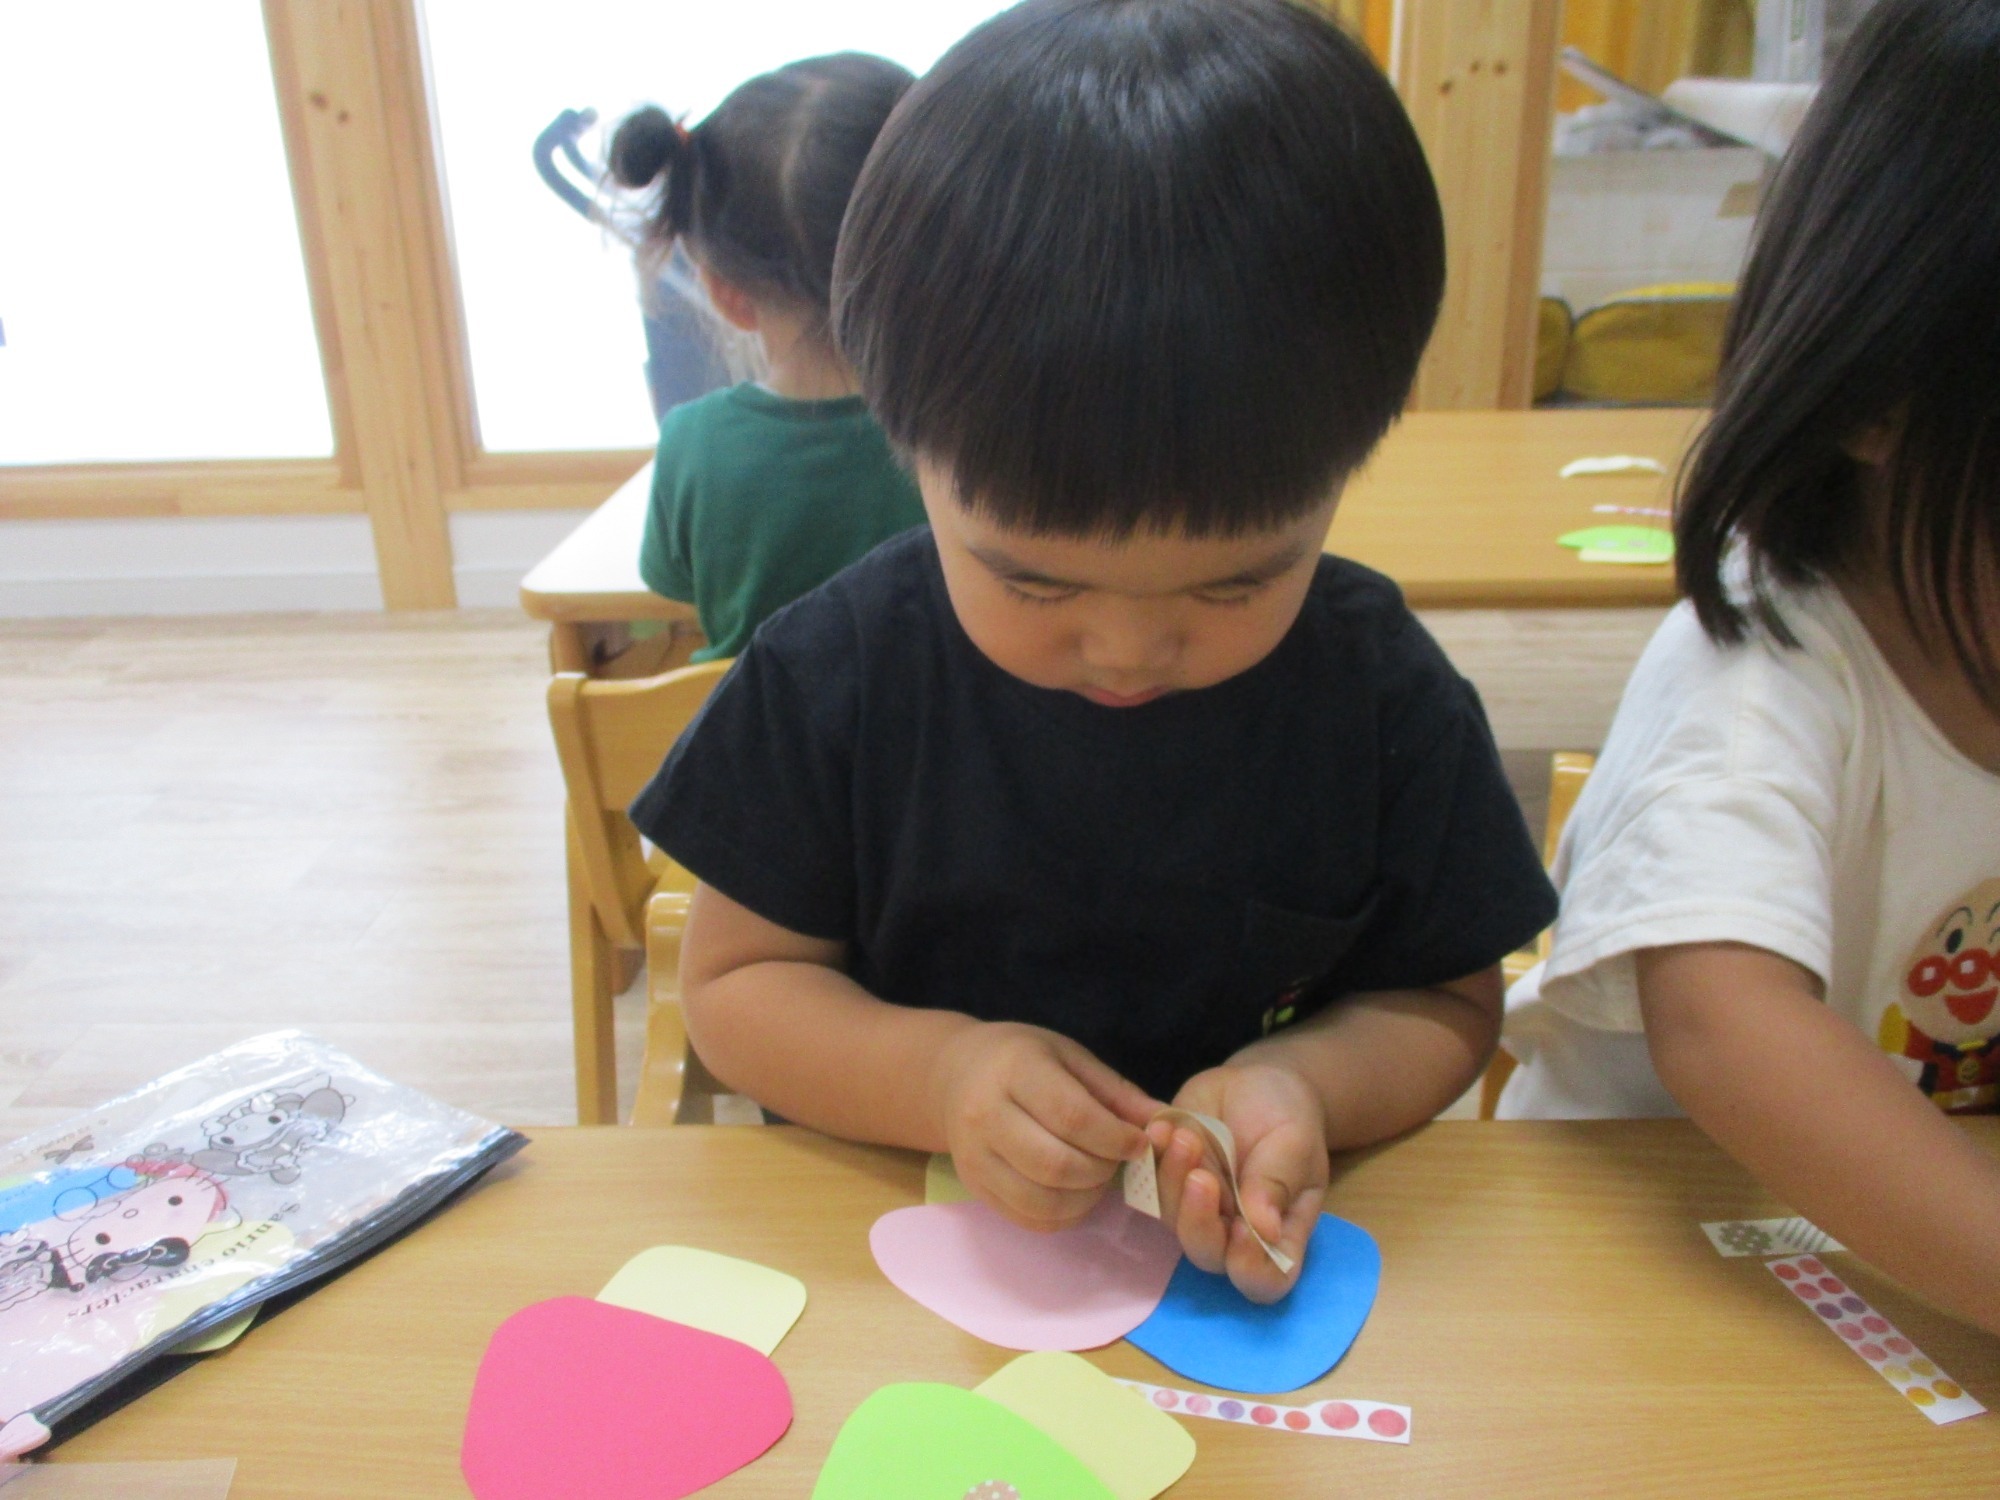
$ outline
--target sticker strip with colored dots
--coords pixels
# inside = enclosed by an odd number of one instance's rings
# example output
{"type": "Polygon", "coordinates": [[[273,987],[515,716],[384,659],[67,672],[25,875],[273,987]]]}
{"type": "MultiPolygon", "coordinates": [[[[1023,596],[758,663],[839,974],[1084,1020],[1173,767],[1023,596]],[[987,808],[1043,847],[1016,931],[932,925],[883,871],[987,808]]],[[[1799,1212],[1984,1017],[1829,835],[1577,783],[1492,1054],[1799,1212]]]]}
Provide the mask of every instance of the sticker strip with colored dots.
{"type": "Polygon", "coordinates": [[[1117,1382],[1141,1393],[1157,1407],[1168,1412],[1309,1435],[1354,1438],[1407,1445],[1410,1440],[1411,1408],[1368,1401],[1326,1401],[1310,1407],[1296,1407],[1207,1395],[1128,1380],[1117,1382]]]}
{"type": "Polygon", "coordinates": [[[1935,1424],[1942,1425],[1984,1413],[1986,1409],[1925,1357],[1898,1329],[1811,1255],[1766,1262],[1772,1272],[1817,1313],[1829,1328],[1935,1424]]]}

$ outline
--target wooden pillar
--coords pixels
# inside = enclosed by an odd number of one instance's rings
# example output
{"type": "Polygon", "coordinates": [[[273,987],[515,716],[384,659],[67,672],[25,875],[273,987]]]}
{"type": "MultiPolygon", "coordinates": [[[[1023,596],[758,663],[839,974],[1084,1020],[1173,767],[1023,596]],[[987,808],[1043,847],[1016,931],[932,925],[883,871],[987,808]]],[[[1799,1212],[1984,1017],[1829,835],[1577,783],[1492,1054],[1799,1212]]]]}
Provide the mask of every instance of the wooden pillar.
{"type": "Polygon", "coordinates": [[[1381,66],[1388,66],[1396,0],[1319,0],[1320,4],[1344,25],[1350,33],[1363,43],[1381,66]]]}
{"type": "Polygon", "coordinates": [[[1398,0],[1391,72],[1427,153],[1443,204],[1447,235],[1447,288],[1438,327],[1421,368],[1410,405],[1425,409],[1522,408],[1531,400],[1542,241],[1546,211],[1560,0],[1398,0]]]}
{"type": "Polygon", "coordinates": [[[384,601],[390,609],[446,608],[456,604],[444,494],[461,482],[462,447],[453,432],[462,381],[455,373],[456,304],[447,282],[442,286],[435,161],[414,7],[409,0],[265,0],[264,11],[336,433],[337,456],[347,479],[361,488],[372,525],[384,601]]]}

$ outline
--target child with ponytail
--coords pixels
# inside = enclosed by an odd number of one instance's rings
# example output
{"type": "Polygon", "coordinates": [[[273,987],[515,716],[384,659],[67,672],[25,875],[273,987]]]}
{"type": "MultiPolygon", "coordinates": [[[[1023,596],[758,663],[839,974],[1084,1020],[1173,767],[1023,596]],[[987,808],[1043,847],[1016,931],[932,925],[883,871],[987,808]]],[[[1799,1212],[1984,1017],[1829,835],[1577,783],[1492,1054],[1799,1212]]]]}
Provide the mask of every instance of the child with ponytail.
{"type": "Polygon", "coordinates": [[[830,339],[830,290],[835,246],[849,195],[877,133],[912,81],[909,71],[876,56],[848,53],[797,61],[738,86],[702,123],[686,129],[655,107],[642,108],[619,124],[608,167],[615,183],[650,193],[641,257],[658,264],[679,245],[694,263],[709,303],[723,320],[759,341],[767,374],[676,408],[663,421],[641,560],[642,577],[656,593],[695,604],[707,642],[693,660],[735,657],[763,619],[894,535],[924,522],[921,500],[859,394],[855,376],[830,339]]]}

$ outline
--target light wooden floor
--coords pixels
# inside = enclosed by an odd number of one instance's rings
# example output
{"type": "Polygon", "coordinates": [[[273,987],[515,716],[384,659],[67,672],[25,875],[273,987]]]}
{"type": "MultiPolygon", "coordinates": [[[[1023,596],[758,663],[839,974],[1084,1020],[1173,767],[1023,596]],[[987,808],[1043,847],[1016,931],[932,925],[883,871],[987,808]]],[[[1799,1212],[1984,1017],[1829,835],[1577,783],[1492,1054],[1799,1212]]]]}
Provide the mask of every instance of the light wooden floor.
{"type": "MultiPolygon", "coordinates": [[[[559,777],[543,711],[543,630],[509,612],[417,616],[323,615],[0,623],[0,1139],[62,1116],[247,1035],[288,1025],[311,1029],[387,1073],[479,1112],[524,1125],[572,1119],[559,777]]],[[[1455,612],[1428,621],[1484,695],[1504,750],[1531,801],[1547,748],[1597,745],[1625,674],[1659,612],[1609,611],[1559,614],[1455,612]]],[[[640,1015],[638,990],[621,1002],[621,1075],[635,1074],[640,1015]]]]}

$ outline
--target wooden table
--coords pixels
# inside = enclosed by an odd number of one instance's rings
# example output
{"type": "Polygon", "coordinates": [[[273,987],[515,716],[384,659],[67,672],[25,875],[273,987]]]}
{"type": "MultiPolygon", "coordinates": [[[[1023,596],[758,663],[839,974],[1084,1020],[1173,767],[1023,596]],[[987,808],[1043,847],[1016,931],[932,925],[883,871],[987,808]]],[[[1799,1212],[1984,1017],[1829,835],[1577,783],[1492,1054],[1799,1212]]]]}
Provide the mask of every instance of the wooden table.
{"type": "MultiPolygon", "coordinates": [[[[1675,598],[1670,566],[1585,564],[1555,538],[1583,526],[1645,521],[1643,517],[1592,513],[1594,504],[1665,508],[1670,482],[1655,476],[1558,479],[1559,469],[1577,456],[1627,453],[1657,458],[1671,470],[1699,414],[1682,408],[1504,412],[1420,412],[1404,417],[1365,471],[1352,482],[1329,536],[1327,547],[1395,577],[1414,607],[1510,607],[1662,605],[1675,598]]],[[[648,463],[525,577],[520,598],[528,615],[551,623],[551,650],[558,670],[591,670],[634,621],[664,621],[689,628],[693,608],[652,594],[638,576],[637,560],[652,472],[648,463]]]]}
{"type": "Polygon", "coordinates": [[[1671,566],[1585,563],[1556,539],[1569,531],[1602,524],[1666,524],[1662,518],[1593,512],[1594,505],[1664,509],[1670,504],[1672,476],[1686,441],[1704,414],[1686,409],[1556,410],[1497,412],[1422,412],[1407,414],[1348,488],[1329,534],[1327,549],[1379,569],[1397,581],[1415,608],[1503,608],[1667,605],[1676,598],[1671,566]],[[1669,474],[1559,478],[1559,471],[1574,458],[1613,454],[1654,457],[1669,474]]]}
{"type": "MultiPolygon", "coordinates": [[[[1937,1429],[1790,1297],[1757,1259],[1720,1259],[1696,1221],[1777,1213],[1775,1205],[1685,1122],[1444,1123],[1345,1165],[1329,1205],[1375,1233],[1387,1267],[1377,1308],[1352,1352],[1310,1395],[1386,1400],[1414,1407],[1413,1443],[1404,1447],[1306,1437],[1190,1420],[1200,1456],[1170,1497],[1397,1496],[1991,1496],[2000,1485],[2000,1411],[1937,1429]]],[[[444,1216],[63,1446],[56,1461],[239,1457],[233,1500],[463,1495],[455,1458],[469,1390],[483,1343],[504,1317],[538,1298],[594,1292],[629,1255],[651,1244],[688,1242],[795,1272],[811,1290],[806,1314],[775,1355],[793,1390],[798,1418],[773,1451],[712,1490],[718,1496],[804,1497],[842,1420],[876,1387],[908,1378],[972,1385],[1012,1357],[943,1323],[890,1287],[871,1263],[866,1229],[880,1213],[921,1199],[922,1161],[913,1155],[844,1145],[796,1129],[537,1129],[533,1146],[444,1216]]],[[[1972,1394],[2000,1408],[2000,1341],[1950,1321],[1843,1255],[1837,1269],[1972,1394]]],[[[1114,1375],[1187,1385],[1123,1342],[1087,1356],[1114,1375]]],[[[1971,1126],[1988,1148],[2000,1148],[2000,1120],[1971,1126]]]]}
{"type": "Polygon", "coordinates": [[[521,606],[530,617],[551,623],[550,658],[555,671],[592,671],[623,643],[631,624],[646,621],[664,622],[675,629],[699,630],[694,606],[654,594],[639,576],[638,561],[654,468],[650,460],[524,576],[520,591],[521,606]]]}

